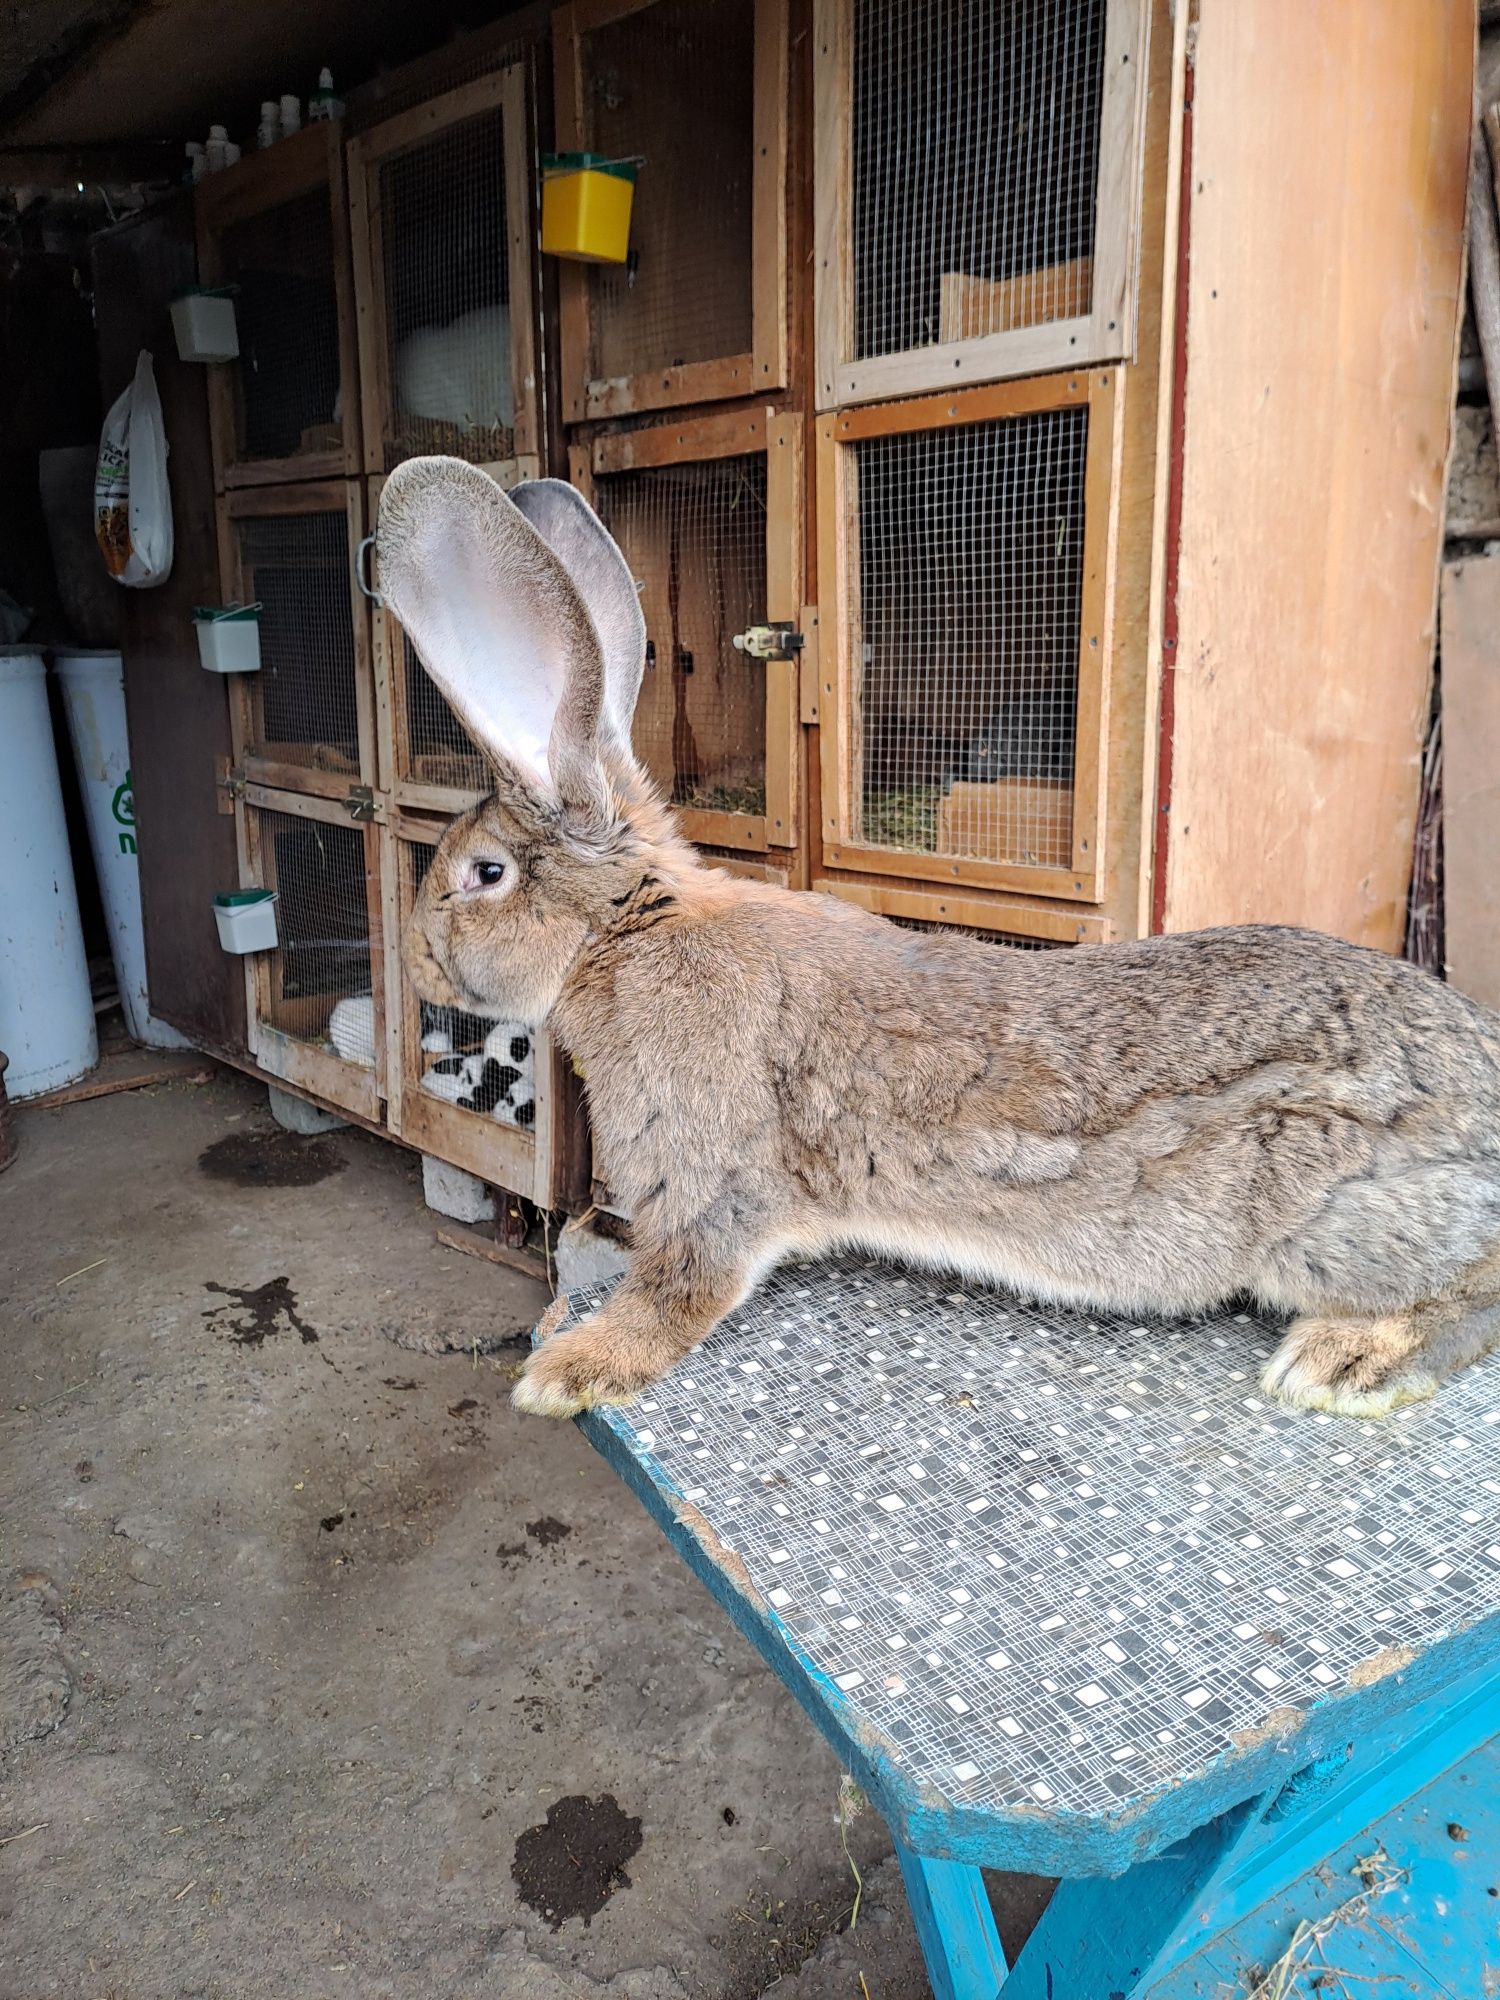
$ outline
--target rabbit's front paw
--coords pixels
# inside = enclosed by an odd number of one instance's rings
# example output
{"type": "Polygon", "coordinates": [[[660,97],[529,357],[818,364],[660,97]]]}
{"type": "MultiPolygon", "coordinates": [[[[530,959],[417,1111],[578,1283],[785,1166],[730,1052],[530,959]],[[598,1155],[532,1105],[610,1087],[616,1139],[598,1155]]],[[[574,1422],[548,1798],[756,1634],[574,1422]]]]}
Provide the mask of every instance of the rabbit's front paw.
{"type": "Polygon", "coordinates": [[[612,1333],[605,1319],[596,1318],[546,1340],[528,1359],[512,1393],[512,1403],[521,1412],[560,1418],[572,1417],[599,1404],[627,1404],[656,1377],[631,1359],[628,1343],[612,1333]]]}
{"type": "Polygon", "coordinates": [[[1302,1318],[1293,1322],[1264,1372],[1261,1386],[1286,1406],[1365,1418],[1385,1416],[1399,1406],[1432,1397],[1437,1385],[1431,1374],[1411,1362],[1417,1339],[1410,1320],[1403,1316],[1364,1319],[1302,1318]]]}

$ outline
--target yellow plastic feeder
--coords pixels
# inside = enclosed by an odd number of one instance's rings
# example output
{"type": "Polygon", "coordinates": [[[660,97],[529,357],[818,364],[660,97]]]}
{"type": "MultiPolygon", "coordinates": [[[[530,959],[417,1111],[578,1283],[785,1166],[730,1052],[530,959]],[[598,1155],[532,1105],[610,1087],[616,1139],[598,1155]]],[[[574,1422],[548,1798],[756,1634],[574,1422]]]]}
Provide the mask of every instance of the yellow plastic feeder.
{"type": "Polygon", "coordinates": [[[586,153],[544,155],[542,199],[542,246],[544,253],[585,262],[622,264],[627,261],[636,164],[586,153]]]}

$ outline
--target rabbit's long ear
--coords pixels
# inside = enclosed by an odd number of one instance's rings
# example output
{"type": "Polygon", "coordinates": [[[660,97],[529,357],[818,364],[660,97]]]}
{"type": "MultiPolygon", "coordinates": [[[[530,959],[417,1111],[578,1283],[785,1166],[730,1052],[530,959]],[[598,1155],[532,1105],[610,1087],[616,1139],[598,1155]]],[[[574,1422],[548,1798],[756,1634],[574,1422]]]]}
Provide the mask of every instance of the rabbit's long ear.
{"type": "Polygon", "coordinates": [[[426,667],[482,749],[544,799],[589,794],[594,788],[604,679],[601,646],[586,605],[569,574],[542,537],[494,481],[472,464],[445,456],[408,459],[387,478],[380,500],[377,546],[381,595],[412,640],[426,667]]]}
{"type": "Polygon", "coordinates": [[[632,720],[643,676],[647,638],[645,621],[635,580],[616,541],[580,493],[564,481],[547,479],[524,482],[512,489],[511,498],[564,564],[587,608],[599,638],[604,660],[604,691],[600,725],[600,750],[630,768],[636,768],[631,739],[632,720]]]}

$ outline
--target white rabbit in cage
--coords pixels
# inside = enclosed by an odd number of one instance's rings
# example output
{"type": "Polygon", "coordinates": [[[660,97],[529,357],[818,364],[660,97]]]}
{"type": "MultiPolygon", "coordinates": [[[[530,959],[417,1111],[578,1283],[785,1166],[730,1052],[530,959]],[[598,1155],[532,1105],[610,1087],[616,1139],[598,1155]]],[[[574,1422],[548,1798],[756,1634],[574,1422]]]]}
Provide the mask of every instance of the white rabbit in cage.
{"type": "Polygon", "coordinates": [[[501,304],[476,308],[441,326],[419,328],[400,344],[396,357],[397,397],[400,410],[409,417],[451,424],[464,431],[513,427],[514,407],[509,307],[501,304]]]}
{"type": "Polygon", "coordinates": [[[501,1020],[492,1024],[479,1051],[468,1054],[452,1054],[451,1038],[441,1030],[430,1031],[421,1038],[424,1051],[438,1054],[440,1059],[427,1069],[421,1080],[423,1090],[466,1109],[486,1113],[503,1122],[529,1129],[535,1121],[534,1042],[532,1031],[519,1022],[501,1020]]]}
{"type": "Polygon", "coordinates": [[[334,1005],[328,1024],[328,1038],[335,1051],[344,1061],[366,1068],[375,1068],[373,997],[366,995],[343,998],[334,1005]]]}

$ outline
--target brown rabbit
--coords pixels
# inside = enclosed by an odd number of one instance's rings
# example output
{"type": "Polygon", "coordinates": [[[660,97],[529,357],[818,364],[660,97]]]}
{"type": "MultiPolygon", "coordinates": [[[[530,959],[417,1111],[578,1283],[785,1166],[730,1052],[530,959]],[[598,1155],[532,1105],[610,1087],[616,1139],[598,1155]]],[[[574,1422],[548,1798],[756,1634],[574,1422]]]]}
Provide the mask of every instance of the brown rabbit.
{"type": "Polygon", "coordinates": [[[1023,956],[959,935],[911,933],[833,899],[734,880],[698,861],[632,756],[628,731],[644,662],[645,630],[630,572],[597,517],[566,484],[535,481],[508,498],[486,475],[456,460],[408,461],[386,481],[378,521],[381,589],[433,675],[496,767],[496,793],[447,829],[423,885],[405,943],[411,979],[429,1002],[550,1025],[585,1077],[600,1171],[635,1217],[631,1269],[600,1311],[535,1351],[514,1390],[519,1408],[559,1416],[632,1397],[684,1357],[781,1257],[853,1245],[1046,1299],[1133,1314],[1191,1314],[1239,1294],[1295,1316],[1265,1375],[1265,1388],[1291,1405],[1369,1416],[1432,1394],[1441,1379],[1500,1340],[1500,1019],[1400,961],[1305,931],[1244,927],[1023,956]]]}

